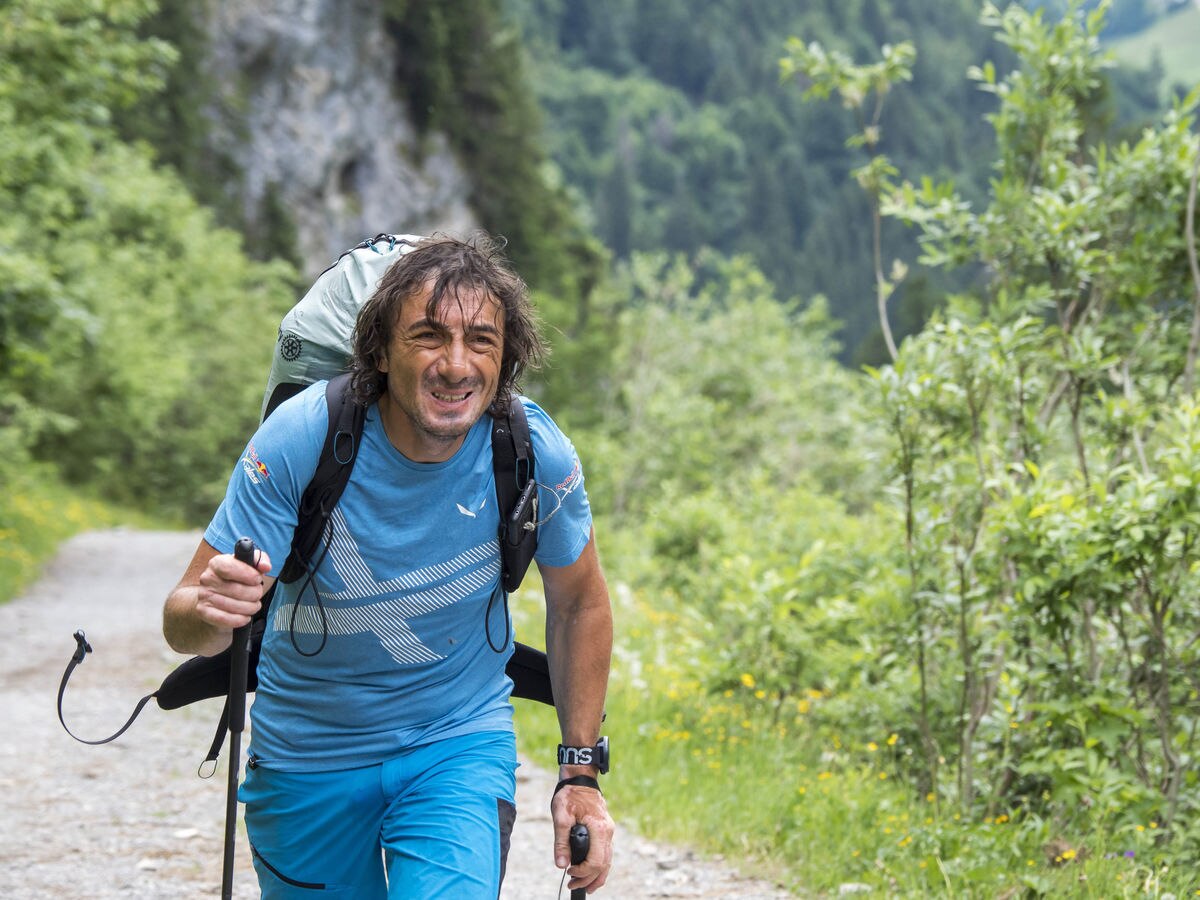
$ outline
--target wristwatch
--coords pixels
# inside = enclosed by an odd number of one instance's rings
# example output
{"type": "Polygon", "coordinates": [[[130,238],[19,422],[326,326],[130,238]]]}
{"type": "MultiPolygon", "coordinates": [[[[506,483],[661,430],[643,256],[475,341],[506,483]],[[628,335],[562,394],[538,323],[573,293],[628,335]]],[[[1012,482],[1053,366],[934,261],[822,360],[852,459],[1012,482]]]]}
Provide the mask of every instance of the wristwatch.
{"type": "Polygon", "coordinates": [[[610,755],[608,738],[601,736],[595,746],[580,746],[558,745],[558,762],[559,766],[570,765],[588,765],[598,767],[600,774],[606,774],[609,770],[610,755]]]}

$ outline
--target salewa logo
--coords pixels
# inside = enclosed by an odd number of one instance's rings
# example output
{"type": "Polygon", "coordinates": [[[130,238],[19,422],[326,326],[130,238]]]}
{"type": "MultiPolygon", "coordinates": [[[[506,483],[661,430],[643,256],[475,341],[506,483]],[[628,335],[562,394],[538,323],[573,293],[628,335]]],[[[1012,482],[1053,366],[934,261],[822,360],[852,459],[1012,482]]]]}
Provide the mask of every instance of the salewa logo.
{"type": "Polygon", "coordinates": [[[460,503],[456,503],[456,506],[459,513],[470,518],[476,518],[478,512],[481,512],[486,505],[487,500],[486,499],[479,505],[478,510],[474,511],[460,503]]]}

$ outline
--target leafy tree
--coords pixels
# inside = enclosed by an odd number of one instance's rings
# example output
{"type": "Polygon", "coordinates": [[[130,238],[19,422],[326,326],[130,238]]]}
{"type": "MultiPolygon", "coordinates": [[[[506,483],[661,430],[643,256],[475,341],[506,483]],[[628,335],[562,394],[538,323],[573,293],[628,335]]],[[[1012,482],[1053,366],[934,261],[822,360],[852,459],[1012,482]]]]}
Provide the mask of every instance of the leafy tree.
{"type": "Polygon", "coordinates": [[[73,481],[91,484],[113,497],[150,505],[167,514],[208,512],[233,458],[255,421],[275,328],[290,295],[287,267],[255,265],[246,260],[233,233],[218,230],[172,174],[155,169],[147,147],[123,145],[115,133],[113,113],[160,87],[175,54],[163,42],[135,35],[154,5],[138,0],[12,2],[0,6],[0,352],[0,437],[8,466],[30,457],[52,464],[73,481]]]}
{"type": "Polygon", "coordinates": [[[1196,455],[1189,321],[1200,281],[1192,273],[1188,197],[1199,151],[1192,133],[1198,91],[1135,142],[1112,146],[1094,140],[1088,125],[1106,62],[1098,47],[1104,9],[1050,23],[1039,13],[987,5],[982,18],[1019,57],[1020,67],[1001,78],[990,64],[974,69],[974,77],[1001,102],[993,117],[999,156],[987,204],[979,211],[944,183],[901,184],[885,198],[884,211],[918,227],[928,266],[979,266],[990,275],[979,296],[959,298],[924,333],[902,345],[895,365],[874,372],[900,490],[908,580],[909,634],[921,689],[915,712],[925,754],[918,780],[970,810],[982,804],[988,813],[1021,811],[1027,828],[1080,828],[1102,819],[1126,828],[1153,818],[1182,849],[1196,846],[1187,772],[1195,751],[1196,692],[1192,682],[1197,521],[1191,505],[1196,455]],[[942,758],[955,769],[952,784],[941,779],[942,758]]]}
{"type": "Polygon", "coordinates": [[[869,197],[877,314],[883,339],[890,358],[894,361],[897,353],[886,305],[895,288],[894,281],[903,277],[903,269],[894,266],[892,275],[884,277],[880,197],[891,187],[891,177],[898,173],[886,156],[877,152],[882,139],[880,124],[886,98],[892,87],[899,82],[911,80],[915,49],[911,43],[882,47],[880,62],[857,66],[844,54],[827,52],[817,43],[806,45],[797,38],[788,40],[789,54],[781,60],[781,73],[785,79],[802,73],[809,84],[804,96],[827,98],[836,91],[843,106],[856,114],[860,130],[846,141],[849,147],[861,146],[873,155],[866,164],[851,173],[869,197]]]}
{"type": "MultiPolygon", "coordinates": [[[[750,260],[705,255],[690,261],[681,256],[635,254],[608,289],[624,299],[609,326],[615,376],[607,385],[602,424],[586,436],[589,492],[595,507],[617,520],[611,530],[640,535],[630,556],[643,559],[648,569],[640,579],[652,591],[666,590],[715,622],[725,622],[738,636],[729,653],[744,652],[754,639],[747,624],[755,615],[733,603],[736,582],[747,572],[728,563],[747,554],[759,576],[773,582],[790,557],[821,533],[825,518],[803,522],[809,504],[827,509],[854,529],[850,516],[871,506],[875,488],[868,461],[873,443],[861,409],[863,382],[836,363],[831,321],[823,302],[784,304],[750,260]]],[[[797,635],[781,627],[774,649],[780,653],[797,635]]],[[[773,590],[756,596],[766,605],[775,597],[773,590]]],[[[639,567],[627,557],[622,569],[633,573],[639,567]]]]}

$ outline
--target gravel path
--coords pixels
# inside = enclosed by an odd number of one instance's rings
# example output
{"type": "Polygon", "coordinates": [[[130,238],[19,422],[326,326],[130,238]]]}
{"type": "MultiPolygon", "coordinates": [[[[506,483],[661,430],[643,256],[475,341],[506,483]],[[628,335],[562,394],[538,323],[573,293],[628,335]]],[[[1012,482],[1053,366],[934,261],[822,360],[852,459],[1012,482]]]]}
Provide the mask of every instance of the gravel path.
{"type": "MultiPolygon", "coordinates": [[[[167,713],[150,703],[129,732],[113,744],[88,748],[65,735],[55,716],[55,698],[62,672],[74,649],[73,631],[83,627],[95,651],[73,675],[63,709],[69,725],[83,738],[105,737],[122,723],[138,698],[154,689],[164,675],[183,659],[165,646],[158,626],[162,598],[174,584],[197,544],[199,534],[117,530],[84,534],[66,543],[41,580],[25,596],[0,608],[0,708],[6,712],[0,743],[0,859],[5,863],[2,897],[20,900],[44,898],[148,898],[178,900],[219,896],[226,771],[224,759],[213,777],[201,780],[196,773],[220,713],[220,701],[212,700],[167,713]]],[[[738,898],[742,900],[777,900],[791,895],[772,885],[744,879],[718,862],[701,860],[685,850],[654,844],[619,826],[616,841],[616,863],[607,887],[595,896],[618,900],[661,897],[738,898]]],[[[554,775],[526,763],[518,772],[518,816],[502,900],[558,897],[560,873],[553,867],[548,803],[554,775]]],[[[234,897],[252,898],[259,892],[240,825],[234,897]]]]}

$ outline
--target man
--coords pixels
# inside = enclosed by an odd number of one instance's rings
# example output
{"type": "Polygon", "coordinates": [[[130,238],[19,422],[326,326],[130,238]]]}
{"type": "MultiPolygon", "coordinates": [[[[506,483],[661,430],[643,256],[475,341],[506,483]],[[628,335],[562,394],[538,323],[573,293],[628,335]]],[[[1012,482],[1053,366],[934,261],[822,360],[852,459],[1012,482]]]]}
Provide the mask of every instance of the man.
{"type": "MultiPolygon", "coordinates": [[[[352,366],[355,394],[369,409],[352,476],[331,519],[331,536],[309,576],[277,588],[259,662],[246,778],[239,793],[264,898],[311,897],[316,886],[353,898],[497,897],[515,810],[516,757],[505,665],[512,650],[507,610],[499,584],[498,520],[487,412],[511,399],[519,375],[543,350],[524,284],[485,237],[469,243],[438,236],[421,242],[388,270],[356,321],[352,366]]],[[[175,651],[212,655],[229,646],[233,629],[250,622],[289,551],[301,494],[314,473],[329,421],[322,383],[282,404],[256,432],[190,565],[164,606],[164,634],[175,651]],[[250,536],[263,552],[255,569],[229,554],[241,536],[250,536]]],[[[545,587],[547,651],[564,746],[592,747],[598,739],[610,661],[613,622],[579,464],[571,443],[535,404],[524,401],[535,452],[541,521],[536,559],[545,587]]],[[[568,867],[568,829],[578,821],[588,826],[592,845],[586,862],[571,868],[571,888],[603,886],[611,863],[612,822],[595,782],[596,766],[563,764],[552,804],[556,864],[568,867]]]]}

